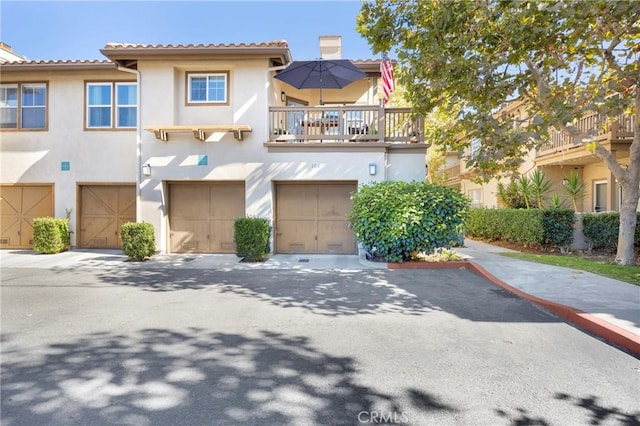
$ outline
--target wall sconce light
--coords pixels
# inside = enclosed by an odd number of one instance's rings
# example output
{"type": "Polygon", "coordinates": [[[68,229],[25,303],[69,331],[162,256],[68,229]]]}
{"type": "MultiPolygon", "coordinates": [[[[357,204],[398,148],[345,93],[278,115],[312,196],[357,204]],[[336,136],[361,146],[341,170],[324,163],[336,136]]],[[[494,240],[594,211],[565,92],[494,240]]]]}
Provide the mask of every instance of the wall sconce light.
{"type": "Polygon", "coordinates": [[[377,171],[377,167],[376,163],[370,163],[369,166],[369,174],[371,175],[375,175],[377,171]]]}
{"type": "Polygon", "coordinates": [[[149,163],[142,165],[142,172],[144,176],[150,176],[151,174],[151,167],[149,163]]]}
{"type": "Polygon", "coordinates": [[[286,93],[283,91],[281,91],[281,101],[284,102],[286,101],[286,93]]]}

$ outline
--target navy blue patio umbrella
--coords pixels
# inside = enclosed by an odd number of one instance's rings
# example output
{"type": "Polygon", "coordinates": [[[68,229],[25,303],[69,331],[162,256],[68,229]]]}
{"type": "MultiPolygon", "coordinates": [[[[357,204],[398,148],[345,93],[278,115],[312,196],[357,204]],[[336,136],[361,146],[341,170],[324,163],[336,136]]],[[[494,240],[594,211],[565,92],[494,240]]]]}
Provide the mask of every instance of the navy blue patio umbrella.
{"type": "Polygon", "coordinates": [[[367,74],[362,71],[349,60],[344,59],[338,60],[326,60],[321,59],[310,61],[294,61],[286,68],[278,73],[275,78],[284,82],[298,89],[320,89],[320,104],[323,105],[322,96],[322,89],[340,89],[350,84],[367,76],[367,74]]]}

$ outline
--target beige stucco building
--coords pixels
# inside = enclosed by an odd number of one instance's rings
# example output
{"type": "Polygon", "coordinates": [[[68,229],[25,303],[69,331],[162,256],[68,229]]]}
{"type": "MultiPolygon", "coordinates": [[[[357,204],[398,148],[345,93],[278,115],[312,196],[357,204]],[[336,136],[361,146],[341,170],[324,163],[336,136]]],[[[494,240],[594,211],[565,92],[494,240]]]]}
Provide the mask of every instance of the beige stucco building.
{"type": "MultiPolygon", "coordinates": [[[[282,253],[356,253],[356,243],[345,216],[350,208],[350,195],[359,184],[384,180],[424,180],[426,146],[422,141],[421,121],[411,116],[408,110],[383,108],[377,96],[379,62],[374,60],[353,61],[366,76],[342,89],[323,89],[323,105],[319,105],[319,90],[295,88],[273,78],[293,61],[286,41],[230,45],[144,45],[111,43],[101,48],[105,61],[39,61],[15,59],[1,65],[0,119],[0,212],[2,216],[0,248],[29,248],[32,218],[42,216],[70,217],[73,246],[118,248],[120,224],[131,220],[153,223],[159,252],[233,252],[233,219],[246,215],[268,218],[273,226],[272,250],[282,253]]],[[[340,38],[322,38],[323,56],[340,56],[340,38]]]]}
{"type": "MultiPolygon", "coordinates": [[[[548,195],[557,194],[564,197],[563,180],[573,173],[577,173],[581,181],[585,186],[585,197],[576,204],[580,212],[596,212],[619,211],[621,199],[621,188],[602,160],[583,146],[573,144],[569,137],[557,131],[552,133],[550,141],[539,149],[530,152],[523,157],[523,161],[517,172],[521,175],[527,175],[536,170],[541,170],[552,185],[548,195]]],[[[445,169],[447,184],[458,188],[471,199],[473,206],[491,208],[503,207],[498,199],[498,178],[485,183],[478,183],[473,180],[474,173],[473,168],[467,167],[466,162],[458,157],[457,153],[451,152],[447,154],[445,169]]],[[[596,139],[608,149],[612,151],[620,163],[624,165],[628,162],[630,145],[633,137],[634,115],[622,114],[600,131],[596,139]]],[[[498,114],[515,123],[525,123],[528,118],[526,105],[521,99],[507,103],[498,114]]],[[[602,121],[593,114],[584,117],[574,125],[586,133],[594,123],[602,121]]],[[[566,198],[565,207],[572,208],[572,202],[566,198]]],[[[508,184],[510,179],[501,179],[503,184],[508,184]]]]}

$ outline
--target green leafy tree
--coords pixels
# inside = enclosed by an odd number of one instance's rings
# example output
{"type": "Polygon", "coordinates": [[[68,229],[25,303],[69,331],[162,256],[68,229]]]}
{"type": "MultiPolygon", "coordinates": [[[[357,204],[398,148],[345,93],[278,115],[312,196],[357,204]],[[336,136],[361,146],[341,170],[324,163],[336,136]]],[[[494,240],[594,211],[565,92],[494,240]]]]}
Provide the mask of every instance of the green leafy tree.
{"type": "Polygon", "coordinates": [[[426,155],[427,175],[427,179],[429,183],[441,185],[446,184],[447,178],[445,170],[446,162],[446,156],[439,150],[433,148],[428,150],[426,155]]]}
{"type": "Polygon", "coordinates": [[[590,136],[569,125],[587,112],[596,112],[605,117],[613,117],[622,112],[640,111],[640,94],[638,87],[640,76],[640,2],[629,0],[614,1],[594,0],[587,3],[581,0],[515,1],[480,0],[465,1],[370,0],[363,3],[357,22],[358,31],[367,39],[375,53],[396,51],[397,63],[396,74],[416,112],[426,114],[438,106],[456,118],[459,132],[464,138],[449,140],[447,149],[463,150],[471,139],[481,140],[481,147],[473,159],[482,177],[493,177],[499,172],[517,169],[524,155],[547,141],[550,129],[555,128],[569,133],[577,144],[583,144],[599,156],[622,186],[623,191],[617,261],[623,264],[634,264],[633,237],[637,220],[635,212],[640,196],[640,120],[635,121],[635,131],[628,162],[623,166],[606,146],[595,143],[590,136]],[[519,97],[527,103],[530,120],[518,126],[495,115],[504,102],[519,97]]]}

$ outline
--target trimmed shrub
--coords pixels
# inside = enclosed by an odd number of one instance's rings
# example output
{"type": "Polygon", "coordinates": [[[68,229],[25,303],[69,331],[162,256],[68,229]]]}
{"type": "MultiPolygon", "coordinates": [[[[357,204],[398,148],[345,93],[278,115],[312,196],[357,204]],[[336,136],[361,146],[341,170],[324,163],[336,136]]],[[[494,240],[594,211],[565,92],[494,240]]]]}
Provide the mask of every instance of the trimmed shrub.
{"type": "Polygon", "coordinates": [[[411,258],[411,253],[416,252],[430,253],[435,249],[441,247],[449,248],[454,244],[462,244],[463,224],[469,200],[458,191],[448,187],[421,182],[398,182],[380,182],[362,185],[352,197],[352,209],[349,215],[350,224],[358,240],[368,252],[387,261],[398,262],[411,258]]]}
{"type": "Polygon", "coordinates": [[[467,236],[493,241],[500,240],[531,246],[539,245],[546,248],[555,247],[565,247],[571,244],[573,240],[573,227],[575,220],[574,211],[566,209],[482,209],[474,208],[469,211],[465,225],[467,236]]]}
{"type": "MultiPolygon", "coordinates": [[[[613,212],[611,213],[585,214],[583,217],[584,235],[587,241],[593,248],[612,252],[616,250],[618,241],[619,231],[619,212],[613,212]]],[[[637,225],[635,230],[634,243],[635,247],[640,247],[640,226],[637,225]]],[[[640,213],[638,213],[638,224],[640,224],[640,213]]]]}
{"type": "Polygon", "coordinates": [[[122,251],[130,258],[140,261],[152,256],[155,252],[155,238],[153,225],[148,223],[126,222],[121,227],[120,235],[122,243],[122,251]]]}
{"type": "Polygon", "coordinates": [[[236,255],[242,258],[246,261],[253,262],[264,260],[270,251],[270,241],[271,227],[267,219],[250,217],[244,217],[242,218],[236,218],[234,222],[234,240],[236,247],[236,255]]]}
{"type": "Polygon", "coordinates": [[[45,254],[51,254],[58,253],[69,248],[70,244],[69,229],[69,220],[49,217],[33,218],[33,247],[34,251],[45,254]]]}
{"type": "Polygon", "coordinates": [[[556,208],[550,208],[541,210],[542,216],[542,223],[544,234],[541,245],[546,248],[553,247],[567,248],[573,243],[574,235],[575,214],[573,210],[556,208]]]}

